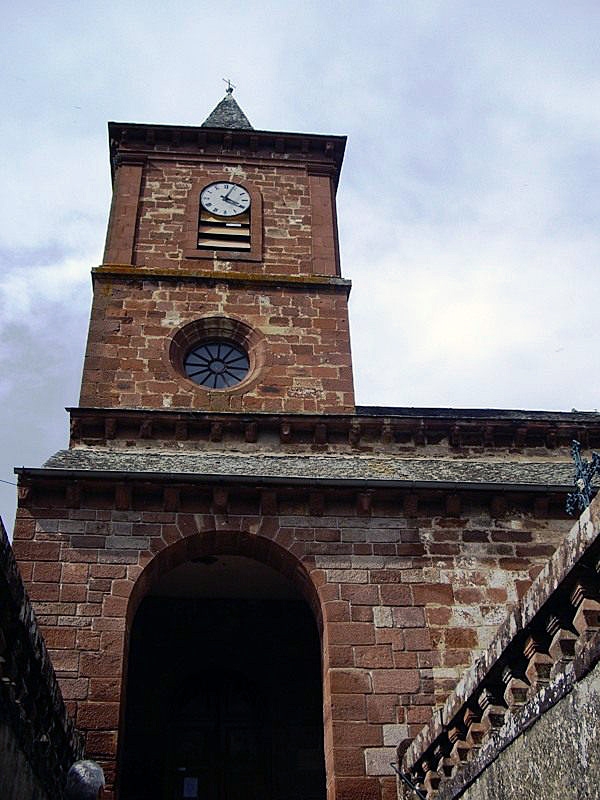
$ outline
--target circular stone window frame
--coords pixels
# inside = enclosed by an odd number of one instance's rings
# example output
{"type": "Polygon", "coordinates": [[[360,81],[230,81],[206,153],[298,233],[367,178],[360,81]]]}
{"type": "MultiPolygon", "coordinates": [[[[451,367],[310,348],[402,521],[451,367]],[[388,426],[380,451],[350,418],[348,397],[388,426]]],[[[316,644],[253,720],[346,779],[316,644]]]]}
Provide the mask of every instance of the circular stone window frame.
{"type": "Polygon", "coordinates": [[[232,317],[218,316],[210,316],[197,319],[182,326],[172,335],[169,351],[169,360],[176,371],[189,387],[210,394],[241,394],[250,390],[258,381],[266,361],[267,349],[263,335],[242,321],[232,317]],[[230,387],[212,388],[197,383],[185,374],[185,359],[191,349],[202,344],[216,341],[229,342],[244,350],[247,354],[249,362],[248,374],[238,383],[230,387]]]}

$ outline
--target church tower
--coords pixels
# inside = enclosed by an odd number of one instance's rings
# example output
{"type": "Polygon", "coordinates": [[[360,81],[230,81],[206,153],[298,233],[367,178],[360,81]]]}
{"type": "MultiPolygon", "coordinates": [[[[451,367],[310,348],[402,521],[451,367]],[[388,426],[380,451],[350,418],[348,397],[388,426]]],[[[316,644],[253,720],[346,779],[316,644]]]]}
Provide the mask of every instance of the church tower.
{"type": "Polygon", "coordinates": [[[346,141],[341,137],[255,131],[229,91],[200,128],[110,123],[109,132],[114,191],[103,265],[93,271],[94,297],[80,403],[84,407],[304,413],[345,413],[354,407],[347,310],[349,283],[340,277],[335,196],[346,141]]]}
{"type": "Polygon", "coordinates": [[[326,791],[322,671],[319,636],[324,619],[314,584],[291,550],[293,543],[274,521],[278,510],[298,508],[295,490],[283,506],[269,483],[280,480],[279,463],[271,463],[266,480],[249,477],[262,456],[297,447],[326,449],[324,418],[339,419],[355,412],[347,310],[350,282],[341,278],[335,200],[346,137],[258,131],[252,127],[229,90],[201,127],[108,123],[113,194],[103,263],[92,270],[93,300],[79,406],[71,409],[71,448],[53,457],[42,470],[23,471],[15,543],[68,704],[86,743],[86,753],[103,764],[113,796],[125,800],[139,797],[228,799],[240,796],[321,800],[326,791]],[[225,455],[237,454],[235,488],[228,485],[225,455]],[[248,528],[233,519],[240,513],[261,520],[248,528]]]}

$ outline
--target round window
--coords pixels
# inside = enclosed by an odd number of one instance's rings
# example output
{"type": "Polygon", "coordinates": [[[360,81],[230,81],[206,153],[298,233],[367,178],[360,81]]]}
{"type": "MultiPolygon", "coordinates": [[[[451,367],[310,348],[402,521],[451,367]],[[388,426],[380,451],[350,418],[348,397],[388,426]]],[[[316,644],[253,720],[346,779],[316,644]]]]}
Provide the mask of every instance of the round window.
{"type": "Polygon", "coordinates": [[[192,347],[184,358],[183,365],[186,376],[196,383],[210,389],[226,389],[238,384],[247,376],[250,367],[248,355],[239,345],[225,340],[213,340],[202,342],[192,347]]]}

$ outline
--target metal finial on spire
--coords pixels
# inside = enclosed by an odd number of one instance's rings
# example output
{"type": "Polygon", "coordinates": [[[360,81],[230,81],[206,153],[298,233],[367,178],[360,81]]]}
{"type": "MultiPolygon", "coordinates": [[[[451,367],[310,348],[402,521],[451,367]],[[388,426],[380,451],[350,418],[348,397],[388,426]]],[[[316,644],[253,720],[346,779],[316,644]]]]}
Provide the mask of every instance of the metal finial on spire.
{"type": "Polygon", "coordinates": [[[223,78],[222,80],[227,83],[227,91],[226,89],[227,94],[231,95],[236,87],[232,83],[230,79],[227,79],[223,78]]]}

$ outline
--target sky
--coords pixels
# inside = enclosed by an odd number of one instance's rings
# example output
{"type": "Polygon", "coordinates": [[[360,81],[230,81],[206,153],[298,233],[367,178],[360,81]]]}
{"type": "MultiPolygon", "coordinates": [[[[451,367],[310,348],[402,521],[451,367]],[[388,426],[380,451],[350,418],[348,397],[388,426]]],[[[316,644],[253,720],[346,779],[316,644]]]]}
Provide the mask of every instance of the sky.
{"type": "Polygon", "coordinates": [[[0,46],[1,113],[0,118],[0,396],[3,406],[0,447],[0,497],[0,512],[10,530],[14,512],[14,465],[38,466],[69,441],[66,407],[77,404],[91,293],[90,269],[101,263],[111,192],[106,124],[110,121],[199,125],[222,98],[227,77],[236,85],[236,99],[256,129],[348,135],[348,144],[337,198],[343,273],[353,281],[350,312],[357,404],[366,405],[594,410],[600,406],[599,341],[600,175],[600,2],[572,0],[457,0],[214,2],[179,0],[21,2],[4,7],[0,46]]]}

